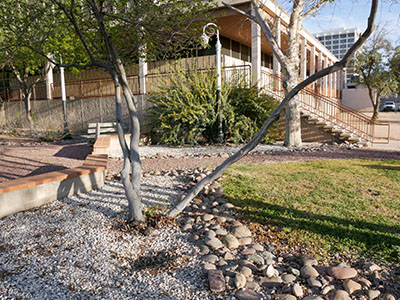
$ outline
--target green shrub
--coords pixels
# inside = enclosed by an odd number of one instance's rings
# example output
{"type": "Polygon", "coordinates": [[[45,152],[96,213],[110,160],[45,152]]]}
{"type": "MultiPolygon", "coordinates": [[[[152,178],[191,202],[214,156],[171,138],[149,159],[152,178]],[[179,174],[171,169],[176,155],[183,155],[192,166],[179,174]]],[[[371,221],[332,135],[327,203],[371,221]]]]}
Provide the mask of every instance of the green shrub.
{"type": "MultiPolygon", "coordinates": [[[[153,139],[163,144],[176,145],[207,143],[212,143],[216,137],[218,109],[216,98],[216,73],[211,71],[201,72],[192,70],[178,71],[170,75],[165,82],[148,98],[153,105],[150,112],[153,139]]],[[[249,87],[244,78],[238,75],[228,83],[222,84],[221,97],[223,104],[223,127],[225,139],[234,143],[244,143],[252,138],[275,108],[279,102],[270,96],[263,94],[254,86],[249,87]]],[[[277,133],[277,125],[274,125],[264,142],[271,142],[281,137],[277,133]]]]}
{"type": "MultiPolygon", "coordinates": [[[[227,103],[225,107],[224,119],[226,123],[226,129],[225,136],[230,139],[235,143],[244,143],[250,140],[258,131],[266,120],[272,113],[279,103],[279,101],[274,99],[272,96],[262,93],[256,86],[244,87],[240,85],[232,88],[228,96],[227,103]]],[[[270,128],[264,142],[273,142],[282,139],[282,132],[279,131],[278,124],[276,121],[270,128]]]]}

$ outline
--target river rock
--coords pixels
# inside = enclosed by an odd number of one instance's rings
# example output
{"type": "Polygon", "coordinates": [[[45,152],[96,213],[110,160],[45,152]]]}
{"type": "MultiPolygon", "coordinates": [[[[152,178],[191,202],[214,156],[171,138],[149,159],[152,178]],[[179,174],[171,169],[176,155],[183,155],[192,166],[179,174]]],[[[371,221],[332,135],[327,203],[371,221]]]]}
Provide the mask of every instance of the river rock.
{"type": "Polygon", "coordinates": [[[240,270],[240,273],[247,277],[253,276],[252,275],[252,270],[249,268],[245,266],[242,266],[240,270]]]}
{"type": "Polygon", "coordinates": [[[308,278],[314,278],[318,276],[319,274],[317,270],[313,267],[309,265],[305,265],[307,266],[303,266],[300,271],[301,271],[302,276],[308,278]]]}
{"type": "Polygon", "coordinates": [[[246,226],[242,225],[241,226],[237,226],[233,228],[233,235],[238,238],[246,237],[250,237],[251,236],[251,232],[246,226]]]}
{"type": "Polygon", "coordinates": [[[348,294],[350,295],[354,292],[360,290],[361,290],[361,285],[358,283],[350,279],[348,280],[346,280],[343,285],[348,294]]]}
{"type": "Polygon", "coordinates": [[[205,242],[206,245],[211,247],[213,249],[215,249],[213,250],[219,249],[223,247],[223,243],[218,239],[214,237],[215,238],[206,237],[205,242]]]}
{"type": "Polygon", "coordinates": [[[242,237],[244,238],[240,238],[239,241],[239,242],[241,246],[245,246],[250,245],[253,241],[251,237],[242,237]]]}
{"type": "Polygon", "coordinates": [[[341,279],[341,280],[354,278],[355,277],[357,276],[357,272],[355,269],[346,267],[333,267],[328,269],[328,274],[336,279],[341,279]]]}
{"type": "Polygon", "coordinates": [[[282,277],[283,281],[286,283],[290,283],[294,282],[297,278],[292,274],[284,274],[282,277]]]}
{"type": "Polygon", "coordinates": [[[235,297],[240,300],[260,300],[262,299],[262,295],[253,290],[249,289],[244,289],[240,290],[235,293],[235,297]]]}
{"type": "Polygon", "coordinates": [[[379,290],[369,290],[368,289],[367,294],[369,300],[373,300],[379,297],[381,293],[379,290]]]}
{"type": "Polygon", "coordinates": [[[205,245],[203,245],[203,244],[199,246],[200,252],[202,254],[207,255],[210,251],[209,247],[205,245]]]}
{"type": "Polygon", "coordinates": [[[322,287],[322,283],[318,280],[314,278],[308,278],[307,281],[308,285],[312,288],[320,288],[322,287]]]}
{"type": "Polygon", "coordinates": [[[300,298],[301,298],[305,295],[304,294],[302,287],[297,283],[292,286],[292,294],[297,297],[300,298]]]}
{"type": "Polygon", "coordinates": [[[234,281],[236,288],[239,289],[244,288],[246,285],[246,281],[247,281],[245,276],[244,275],[240,273],[236,273],[234,281]]]}
{"type": "Polygon", "coordinates": [[[220,293],[225,291],[225,279],[221,270],[210,270],[208,273],[208,278],[209,282],[210,290],[215,293],[220,293]]]}
{"type": "Polygon", "coordinates": [[[214,217],[214,215],[209,214],[205,214],[204,216],[203,214],[202,220],[207,222],[213,219],[214,217]]]}
{"type": "Polygon", "coordinates": [[[279,277],[274,277],[270,278],[266,277],[262,277],[261,279],[261,283],[263,287],[268,288],[277,288],[281,287],[283,282],[281,278],[279,277]]]}
{"type": "Polygon", "coordinates": [[[217,262],[219,259],[219,257],[213,254],[208,254],[210,255],[206,255],[201,259],[205,262],[209,263],[213,263],[213,264],[217,262]]]}
{"type": "Polygon", "coordinates": [[[228,235],[224,236],[223,240],[226,246],[230,249],[235,249],[239,247],[239,242],[237,238],[234,235],[230,234],[226,234],[228,235]]]}

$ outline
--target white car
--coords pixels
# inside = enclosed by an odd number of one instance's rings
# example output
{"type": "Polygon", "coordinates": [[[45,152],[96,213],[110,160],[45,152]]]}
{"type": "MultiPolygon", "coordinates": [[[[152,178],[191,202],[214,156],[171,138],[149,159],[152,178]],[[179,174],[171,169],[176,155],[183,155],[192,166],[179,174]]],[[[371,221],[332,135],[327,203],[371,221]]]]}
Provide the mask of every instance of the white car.
{"type": "Polygon", "coordinates": [[[395,111],[396,107],[395,102],[391,101],[388,101],[384,103],[383,107],[383,111],[395,111]]]}

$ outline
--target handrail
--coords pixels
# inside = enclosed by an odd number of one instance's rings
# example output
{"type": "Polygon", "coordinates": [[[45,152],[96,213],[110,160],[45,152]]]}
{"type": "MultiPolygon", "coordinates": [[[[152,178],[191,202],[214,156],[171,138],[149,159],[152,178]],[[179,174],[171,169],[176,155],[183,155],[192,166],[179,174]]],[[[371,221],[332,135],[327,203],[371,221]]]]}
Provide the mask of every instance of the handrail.
{"type": "MultiPolygon", "coordinates": [[[[374,129],[377,124],[374,120],[372,120],[363,114],[351,108],[333,100],[329,97],[304,89],[299,93],[303,108],[323,119],[329,122],[335,121],[335,125],[342,127],[342,129],[351,129],[352,134],[373,143],[375,138],[374,129]],[[307,96],[313,99],[309,99],[309,103],[307,103],[307,96]]],[[[271,78],[271,79],[280,81],[280,86],[282,86],[282,77],[262,71],[263,75],[271,78]]],[[[379,137],[379,139],[386,139],[388,144],[390,137],[390,123],[381,121],[379,125],[388,126],[388,132],[387,137],[379,137]]],[[[272,90],[268,88],[268,91],[283,98],[282,91],[282,89],[276,89],[275,83],[272,90]]]]}

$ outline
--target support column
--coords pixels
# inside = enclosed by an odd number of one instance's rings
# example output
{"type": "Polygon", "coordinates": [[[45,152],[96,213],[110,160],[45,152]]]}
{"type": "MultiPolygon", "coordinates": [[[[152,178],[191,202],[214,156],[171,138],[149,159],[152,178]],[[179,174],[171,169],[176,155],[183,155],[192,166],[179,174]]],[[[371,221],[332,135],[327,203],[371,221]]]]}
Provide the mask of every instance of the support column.
{"type": "MultiPolygon", "coordinates": [[[[322,69],[322,52],[319,52],[318,54],[317,71],[323,70],[322,69]]],[[[317,93],[320,94],[322,94],[323,79],[322,78],[318,80],[318,89],[317,93]]]]}
{"type": "Polygon", "coordinates": [[[148,71],[147,68],[147,61],[146,63],[145,58],[142,57],[140,58],[139,59],[139,93],[142,95],[146,94],[146,76],[148,71]]]}
{"type": "MultiPolygon", "coordinates": [[[[252,67],[251,71],[252,79],[252,84],[258,86],[256,87],[261,88],[263,84],[267,84],[261,82],[261,29],[259,25],[253,21],[251,23],[251,59],[252,67]]],[[[255,15],[253,4],[252,5],[252,15],[255,15]]]]}
{"type": "MultiPolygon", "coordinates": [[[[315,46],[313,45],[311,46],[310,55],[310,76],[314,74],[315,72],[315,46]]],[[[311,86],[313,93],[315,90],[315,83],[312,83],[311,86]]]]}
{"type": "MultiPolygon", "coordinates": [[[[281,24],[280,19],[277,15],[274,19],[275,25],[275,30],[274,34],[279,47],[281,46],[281,24]]],[[[281,66],[278,60],[274,54],[273,57],[273,74],[279,77],[281,77],[281,66]]],[[[276,88],[279,92],[281,89],[281,84],[280,80],[278,80],[276,86],[276,88]]]]}
{"type": "Polygon", "coordinates": [[[301,58],[300,63],[300,76],[303,80],[307,78],[307,52],[306,43],[306,39],[304,39],[301,41],[300,58],[301,58]]]}
{"type": "Polygon", "coordinates": [[[47,61],[46,60],[45,69],[47,72],[45,76],[46,92],[46,99],[50,100],[54,98],[53,97],[52,89],[54,81],[53,76],[53,72],[54,66],[51,62],[47,61]]]}
{"type": "MultiPolygon", "coordinates": [[[[328,79],[329,94],[329,98],[330,96],[332,99],[333,95],[333,74],[329,74],[328,79]]],[[[332,66],[332,62],[330,61],[328,66],[332,66]]]]}

